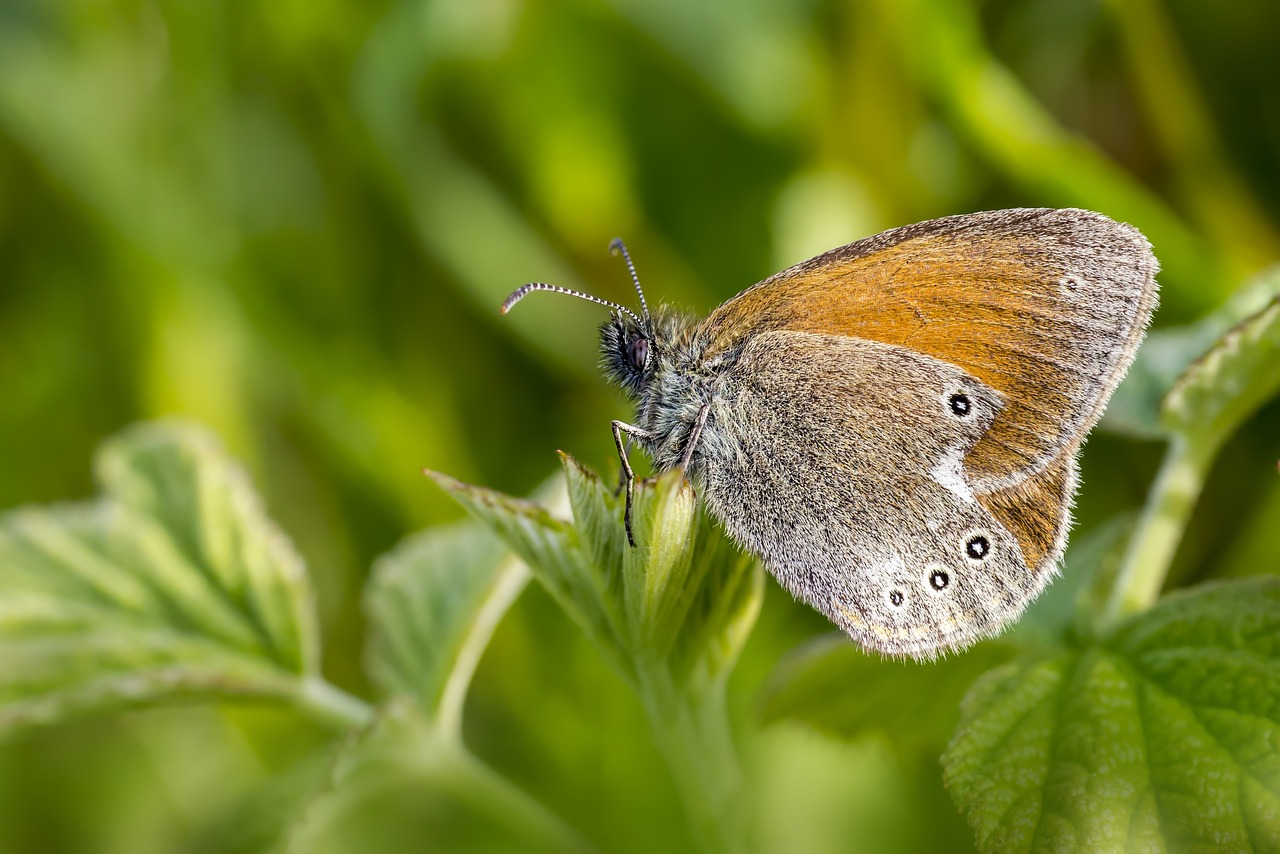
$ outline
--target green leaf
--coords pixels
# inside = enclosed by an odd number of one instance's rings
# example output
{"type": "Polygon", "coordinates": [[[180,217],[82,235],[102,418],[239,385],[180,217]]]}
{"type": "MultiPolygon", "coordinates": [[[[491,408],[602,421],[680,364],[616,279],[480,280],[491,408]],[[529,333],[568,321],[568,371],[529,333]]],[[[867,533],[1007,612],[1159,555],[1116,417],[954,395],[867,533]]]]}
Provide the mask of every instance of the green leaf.
{"type": "Polygon", "coordinates": [[[854,740],[875,733],[885,736],[894,747],[907,755],[939,750],[949,739],[959,718],[959,703],[979,676],[1011,659],[1015,648],[998,642],[982,643],[963,653],[926,663],[893,661],[863,652],[842,635],[830,635],[806,644],[783,659],[776,667],[762,695],[761,717],[767,723],[789,720],[801,722],[837,738],[854,740]]]}
{"type": "Polygon", "coordinates": [[[1280,294],[1280,265],[1264,271],[1245,284],[1217,310],[1190,326],[1157,330],[1148,334],[1134,363],[1110,402],[1102,423],[1107,429],[1145,438],[1161,438],[1168,435],[1169,425],[1161,413],[1165,397],[1189,368],[1235,327],[1268,307],[1280,294]]]}
{"type": "Polygon", "coordinates": [[[1241,304],[1266,297],[1260,306],[1216,340],[1212,347],[1186,370],[1164,398],[1160,424],[1170,440],[1167,453],[1100,619],[1111,625],[1126,616],[1151,606],[1163,586],[1179,541],[1222,443],[1259,407],[1280,390],[1280,285],[1280,268],[1274,268],[1256,281],[1241,304]]]}
{"type": "MultiPolygon", "coordinates": [[[[614,603],[599,592],[605,583],[602,571],[590,561],[581,543],[578,530],[572,525],[556,518],[540,505],[481,487],[464,484],[445,475],[428,471],[428,475],[484,525],[491,529],[531,569],[538,580],[613,664],[626,674],[629,670],[620,654],[623,647],[620,633],[624,628],[618,614],[606,610],[614,603]]],[[[571,476],[569,487],[572,501],[575,487],[571,476]]]]}
{"type": "Polygon", "coordinates": [[[763,590],[763,572],[757,563],[733,547],[719,530],[709,525],[681,471],[635,483],[633,514],[634,548],[628,544],[623,524],[624,499],[567,456],[563,458],[574,523],[557,521],[539,506],[433,474],[436,481],[504,540],[637,692],[652,726],[654,737],[668,764],[696,837],[710,850],[739,848],[742,827],[737,800],[740,779],[725,710],[725,681],[758,616],[763,590]]]}
{"type": "Polygon", "coordinates": [[[757,565],[733,546],[699,511],[693,491],[678,472],[636,484],[633,516],[637,547],[629,547],[622,523],[624,501],[568,455],[563,457],[573,524],[555,519],[540,506],[452,480],[444,475],[430,474],[446,490],[503,539],[616,667],[634,683],[641,668],[654,661],[664,661],[678,679],[712,680],[728,672],[753,624],[763,592],[763,576],[757,565]]]}
{"type": "Polygon", "coordinates": [[[406,695],[416,698],[423,713],[454,734],[458,734],[463,699],[473,671],[499,621],[524,588],[529,576],[527,569],[479,524],[469,523],[426,531],[410,538],[377,561],[365,595],[365,609],[371,629],[367,660],[371,677],[389,696],[406,695]]]}
{"type": "Polygon", "coordinates": [[[317,648],[311,589],[301,560],[283,534],[268,520],[248,480],[208,434],[193,426],[166,423],[135,426],[103,447],[97,464],[105,495],[86,504],[23,508],[0,517],[0,635],[4,665],[0,670],[0,731],[57,721],[77,713],[184,696],[321,697],[316,678],[317,648]]]}
{"type": "Polygon", "coordinates": [[[946,781],[984,851],[1077,850],[1280,850],[1280,648],[1280,579],[1271,577],[1204,586],[1168,597],[1152,609],[1122,623],[1096,645],[1050,657],[1016,661],[995,670],[976,685],[964,702],[962,724],[943,758],[946,781]]]}
{"type": "Polygon", "coordinates": [[[103,445],[97,460],[97,475],[104,490],[133,518],[155,520],[192,573],[168,572],[165,577],[172,601],[190,605],[193,621],[204,624],[215,634],[217,624],[248,632],[251,645],[284,668],[307,674],[318,669],[319,648],[312,591],[303,562],[287,538],[269,519],[244,470],[230,459],[213,435],[194,425],[169,422],[139,425],[103,445]]]}
{"type": "Polygon", "coordinates": [[[1185,372],[1166,397],[1163,412],[1164,422],[1172,431],[1215,444],[1224,440],[1251,414],[1280,390],[1280,296],[1276,296],[1261,310],[1247,318],[1220,338],[1214,346],[1185,372]]]}

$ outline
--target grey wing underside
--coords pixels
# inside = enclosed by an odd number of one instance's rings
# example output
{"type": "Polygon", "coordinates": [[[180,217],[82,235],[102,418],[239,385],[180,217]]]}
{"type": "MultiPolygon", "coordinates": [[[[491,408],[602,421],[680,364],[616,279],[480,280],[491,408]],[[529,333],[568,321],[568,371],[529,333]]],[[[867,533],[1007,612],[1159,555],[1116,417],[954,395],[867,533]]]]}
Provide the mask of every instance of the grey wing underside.
{"type": "Polygon", "coordinates": [[[964,457],[991,425],[1004,402],[998,392],[956,367],[905,348],[850,337],[783,331],[760,335],[747,345],[733,369],[725,375],[699,448],[698,468],[707,504],[736,540],[761,556],[766,566],[789,591],[829,617],[862,646],[888,654],[927,657],[968,644],[1007,625],[1048,581],[1061,550],[1075,478],[1074,452],[1019,489],[993,497],[976,493],[964,468],[964,457]],[[1019,539],[1045,541],[1028,562],[1019,539]]]}

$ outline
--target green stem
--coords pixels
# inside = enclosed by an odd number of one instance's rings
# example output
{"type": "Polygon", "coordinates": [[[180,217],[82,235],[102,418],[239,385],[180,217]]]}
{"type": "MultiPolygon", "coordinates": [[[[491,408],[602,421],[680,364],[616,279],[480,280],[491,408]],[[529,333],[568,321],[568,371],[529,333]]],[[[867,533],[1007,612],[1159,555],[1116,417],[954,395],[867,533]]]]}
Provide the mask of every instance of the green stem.
{"type": "Polygon", "coordinates": [[[1154,604],[1163,585],[1185,527],[1202,489],[1219,443],[1214,441],[1194,440],[1175,434],[1130,543],[1103,616],[1103,626],[1110,626],[1127,616],[1145,610],[1154,604]]]}
{"type": "Polygon", "coordinates": [[[641,668],[639,691],[655,735],[655,740],[666,761],[700,847],[706,852],[736,852],[745,850],[743,811],[738,809],[741,783],[740,774],[725,707],[724,683],[718,679],[701,692],[682,690],[674,684],[669,670],[660,662],[641,668]]]}
{"type": "Polygon", "coordinates": [[[292,699],[295,707],[319,723],[335,729],[351,729],[365,726],[373,720],[374,711],[372,706],[359,698],[345,692],[318,676],[304,677],[292,699]]]}
{"type": "Polygon", "coordinates": [[[567,852],[593,852],[596,848],[557,816],[468,751],[464,746],[441,733],[440,755],[441,782],[452,790],[454,794],[477,809],[495,817],[518,834],[532,850],[567,852]]]}

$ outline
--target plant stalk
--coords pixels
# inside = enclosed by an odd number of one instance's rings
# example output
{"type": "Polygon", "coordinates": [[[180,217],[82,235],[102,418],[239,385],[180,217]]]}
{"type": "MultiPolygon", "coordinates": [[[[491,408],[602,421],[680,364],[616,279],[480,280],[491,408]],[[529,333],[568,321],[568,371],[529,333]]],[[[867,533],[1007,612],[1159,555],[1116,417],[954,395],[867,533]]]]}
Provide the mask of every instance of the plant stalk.
{"type": "Polygon", "coordinates": [[[1180,434],[1174,434],[1143,512],[1129,545],[1103,615],[1103,627],[1110,627],[1130,615],[1146,610],[1154,604],[1163,586],[1186,525],[1201,492],[1220,442],[1204,439],[1196,440],[1180,434]]]}
{"type": "Polygon", "coordinates": [[[300,687],[293,697],[293,705],[309,717],[325,726],[335,729],[352,729],[365,726],[373,720],[374,710],[370,704],[344,691],[318,676],[307,676],[301,682],[300,687]]]}
{"type": "Polygon", "coordinates": [[[740,852],[745,850],[745,812],[740,809],[741,777],[727,715],[724,681],[717,679],[698,692],[676,686],[668,668],[660,661],[641,667],[639,691],[659,748],[665,759],[700,848],[707,852],[740,852]]]}

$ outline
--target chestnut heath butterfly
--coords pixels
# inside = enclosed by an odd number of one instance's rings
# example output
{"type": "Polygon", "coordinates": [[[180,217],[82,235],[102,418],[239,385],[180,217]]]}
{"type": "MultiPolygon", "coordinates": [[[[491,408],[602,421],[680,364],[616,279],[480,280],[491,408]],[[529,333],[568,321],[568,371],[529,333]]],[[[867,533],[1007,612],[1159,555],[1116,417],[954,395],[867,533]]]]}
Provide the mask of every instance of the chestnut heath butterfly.
{"type": "Polygon", "coordinates": [[[1157,262],[1147,240],[1134,228],[1086,210],[1014,209],[947,217],[894,229],[821,254],[748,288],[701,320],[664,308],[650,313],[626,249],[617,241],[639,293],[639,310],[552,285],[531,282],[514,292],[501,307],[504,313],[531,291],[550,290],[602,303],[613,312],[600,331],[604,370],[637,403],[633,423],[612,422],[626,484],[628,537],[634,476],[626,452],[632,441],[648,453],[659,471],[680,467],[691,477],[710,512],[737,543],[754,553],[785,588],[833,621],[861,646],[891,655],[927,658],[968,645],[1009,625],[1054,576],[1066,543],[1081,445],[1134,358],[1157,301],[1157,262]]]}

